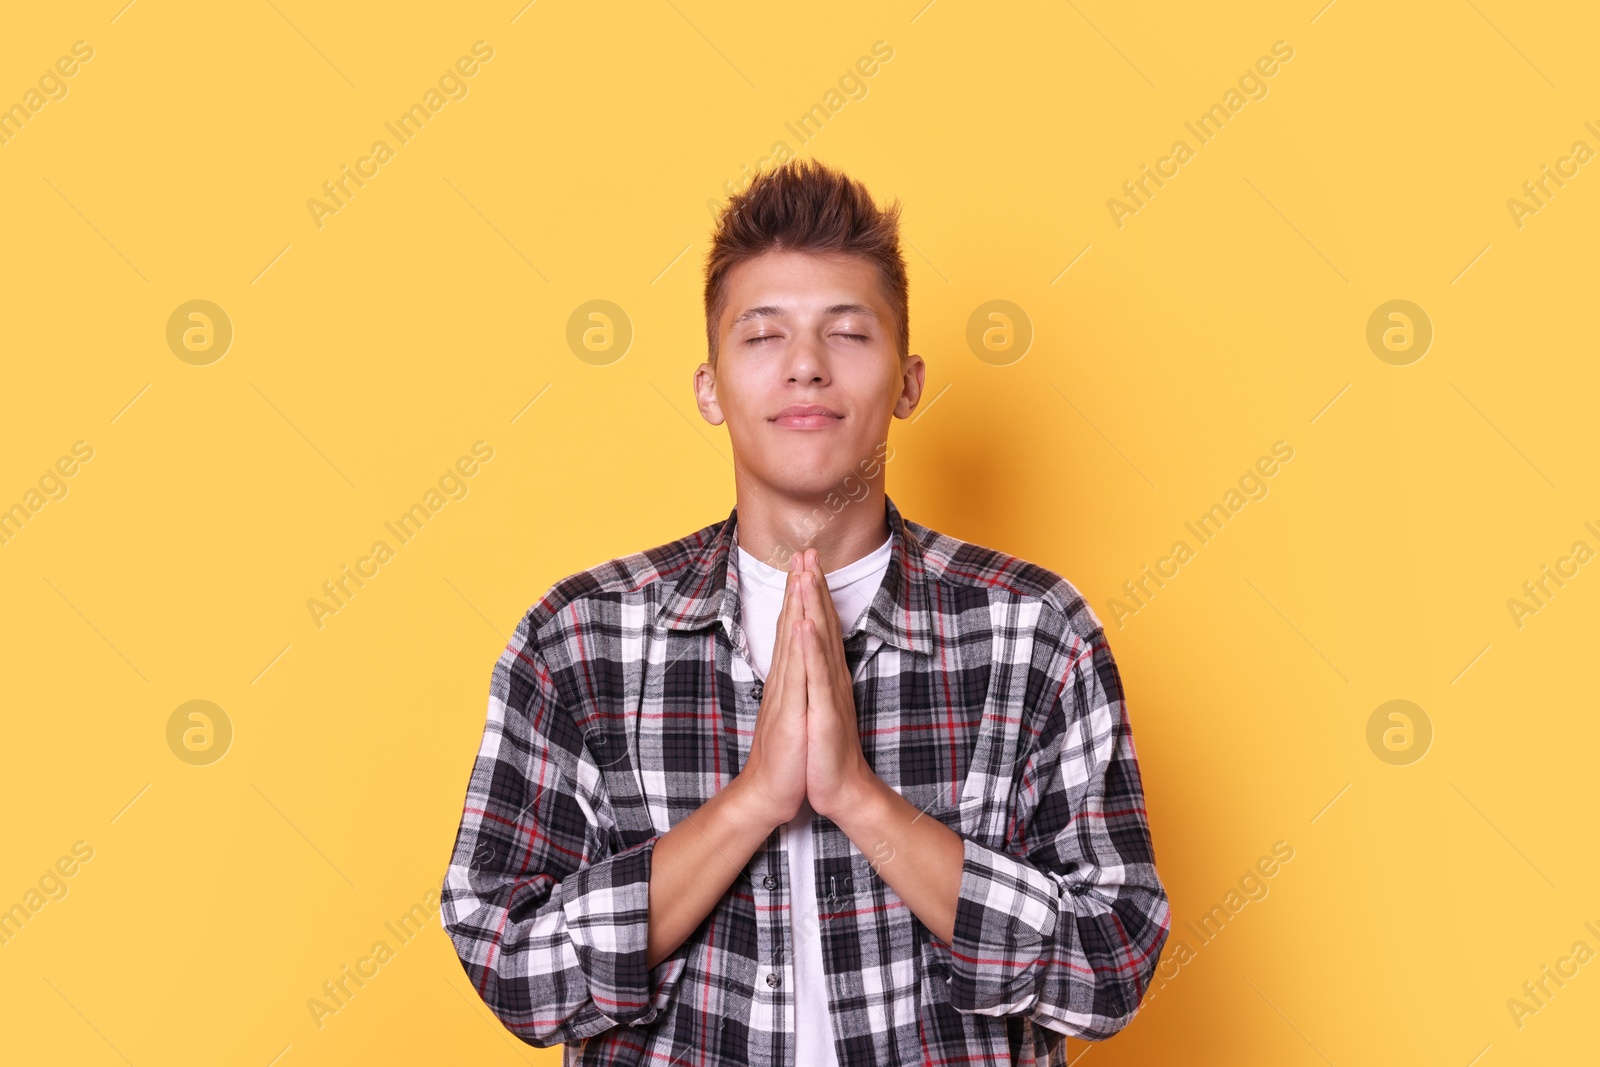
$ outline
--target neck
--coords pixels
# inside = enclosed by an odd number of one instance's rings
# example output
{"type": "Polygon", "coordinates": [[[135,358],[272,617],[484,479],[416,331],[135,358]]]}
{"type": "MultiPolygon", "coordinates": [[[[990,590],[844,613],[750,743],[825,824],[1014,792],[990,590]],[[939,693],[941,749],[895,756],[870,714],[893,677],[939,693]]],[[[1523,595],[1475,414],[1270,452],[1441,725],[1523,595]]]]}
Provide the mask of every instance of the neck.
{"type": "Polygon", "coordinates": [[[820,571],[826,574],[857,561],[880,547],[891,534],[886,514],[885,491],[882,477],[872,482],[859,481],[868,492],[852,499],[831,491],[814,496],[799,496],[778,492],[770,487],[736,482],[737,544],[746,554],[787,572],[791,554],[815,547],[820,571]]]}

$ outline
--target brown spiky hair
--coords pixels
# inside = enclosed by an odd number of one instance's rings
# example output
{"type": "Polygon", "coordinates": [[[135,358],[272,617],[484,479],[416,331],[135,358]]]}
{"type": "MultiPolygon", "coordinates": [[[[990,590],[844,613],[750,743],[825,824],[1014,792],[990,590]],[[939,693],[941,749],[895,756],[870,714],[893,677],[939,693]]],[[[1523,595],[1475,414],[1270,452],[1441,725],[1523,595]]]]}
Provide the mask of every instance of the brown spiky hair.
{"type": "Polygon", "coordinates": [[[875,268],[884,295],[895,318],[897,352],[902,370],[909,358],[908,277],[899,242],[900,200],[880,209],[864,185],[837,170],[812,159],[794,159],[759,174],[746,189],[731,198],[718,217],[706,265],[704,294],[709,360],[715,367],[719,351],[718,324],[726,306],[728,273],[741,262],[769,251],[833,252],[864,256],[875,268]]]}

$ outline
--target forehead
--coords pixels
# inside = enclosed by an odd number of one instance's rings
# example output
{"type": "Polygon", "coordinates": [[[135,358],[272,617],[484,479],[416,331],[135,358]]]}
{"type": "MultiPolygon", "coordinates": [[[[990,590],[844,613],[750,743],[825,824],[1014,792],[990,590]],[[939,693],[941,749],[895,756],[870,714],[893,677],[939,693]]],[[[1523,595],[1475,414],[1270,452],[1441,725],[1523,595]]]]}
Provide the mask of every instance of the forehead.
{"type": "Polygon", "coordinates": [[[786,250],[767,252],[736,265],[727,276],[727,298],[721,322],[729,327],[744,319],[779,314],[815,315],[836,314],[851,310],[869,312],[888,322],[890,315],[875,267],[866,257],[841,253],[809,253],[786,250]]]}

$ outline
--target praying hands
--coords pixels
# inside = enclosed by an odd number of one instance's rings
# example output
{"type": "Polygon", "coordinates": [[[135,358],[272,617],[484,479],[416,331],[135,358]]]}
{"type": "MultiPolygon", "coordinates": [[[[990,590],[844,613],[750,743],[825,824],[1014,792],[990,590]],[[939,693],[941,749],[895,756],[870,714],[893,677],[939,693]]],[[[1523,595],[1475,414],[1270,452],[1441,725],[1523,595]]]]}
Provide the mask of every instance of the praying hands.
{"type": "Polygon", "coordinates": [[[813,548],[792,556],[767,679],[748,760],[740,775],[764,809],[763,825],[775,826],[794,818],[805,800],[819,814],[831,819],[872,862],[877,873],[940,940],[951,941],[964,859],[963,838],[935,818],[927,818],[874,772],[861,749],[852,679],[844,653],[842,626],[813,548]]]}
{"type": "Polygon", "coordinates": [[[746,770],[769,803],[773,823],[791,820],[806,799],[817,813],[833,818],[860,803],[878,780],[862,753],[851,676],[844,652],[842,625],[813,548],[792,554],[769,672],[746,770]]]}

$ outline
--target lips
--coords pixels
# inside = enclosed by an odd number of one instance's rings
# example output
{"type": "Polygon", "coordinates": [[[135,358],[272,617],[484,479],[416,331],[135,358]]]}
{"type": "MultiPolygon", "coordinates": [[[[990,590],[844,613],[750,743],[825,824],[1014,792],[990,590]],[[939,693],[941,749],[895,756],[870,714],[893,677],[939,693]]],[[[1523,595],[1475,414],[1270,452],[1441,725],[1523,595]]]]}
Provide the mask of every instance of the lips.
{"type": "Polygon", "coordinates": [[[771,420],[780,426],[793,429],[818,429],[835,425],[842,421],[844,415],[832,409],[821,405],[792,405],[777,413],[771,420]]]}

